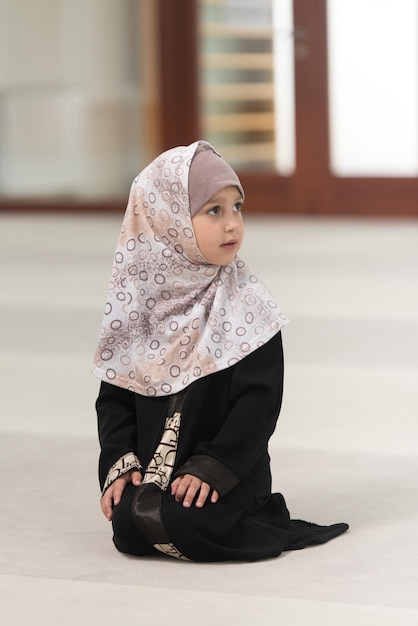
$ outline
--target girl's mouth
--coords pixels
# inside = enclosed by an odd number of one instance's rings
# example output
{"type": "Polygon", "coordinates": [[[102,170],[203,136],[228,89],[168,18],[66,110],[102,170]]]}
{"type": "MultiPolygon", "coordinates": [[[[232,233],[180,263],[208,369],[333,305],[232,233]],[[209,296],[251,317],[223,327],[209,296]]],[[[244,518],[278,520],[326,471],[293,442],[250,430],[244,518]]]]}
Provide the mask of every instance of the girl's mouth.
{"type": "Polygon", "coordinates": [[[225,249],[232,250],[236,248],[238,244],[238,241],[234,240],[233,240],[221,245],[221,247],[225,249]]]}

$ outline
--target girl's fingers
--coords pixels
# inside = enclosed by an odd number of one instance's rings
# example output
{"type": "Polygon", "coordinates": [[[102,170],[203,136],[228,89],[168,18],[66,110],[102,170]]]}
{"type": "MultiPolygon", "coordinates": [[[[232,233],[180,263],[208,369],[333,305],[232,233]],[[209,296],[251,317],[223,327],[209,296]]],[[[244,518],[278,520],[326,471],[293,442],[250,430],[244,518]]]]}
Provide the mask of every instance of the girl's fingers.
{"type": "Polygon", "coordinates": [[[201,508],[205,503],[210,492],[210,486],[206,483],[202,482],[200,489],[200,492],[196,502],[196,507],[201,508]]]}
{"type": "MultiPolygon", "coordinates": [[[[196,507],[201,508],[204,506],[211,491],[211,486],[200,479],[192,475],[185,475],[174,480],[171,486],[171,492],[177,502],[183,502],[183,506],[187,508],[191,507],[194,500],[198,494],[196,502],[196,507]]],[[[117,506],[120,503],[124,489],[127,483],[128,476],[119,478],[109,488],[101,499],[101,508],[106,518],[111,521],[113,512],[113,506],[117,506]]],[[[129,477],[134,485],[139,486],[142,482],[142,474],[134,470],[129,477]]],[[[219,494],[213,490],[210,500],[211,504],[217,502],[219,498],[219,494]]]]}
{"type": "Polygon", "coordinates": [[[171,493],[174,497],[175,496],[179,485],[181,480],[181,478],[176,478],[171,485],[171,493]]]}
{"type": "Polygon", "coordinates": [[[183,500],[187,492],[189,491],[193,478],[191,475],[187,475],[178,478],[173,484],[175,484],[175,498],[178,503],[183,500]]]}
{"type": "MultiPolygon", "coordinates": [[[[183,505],[187,508],[191,506],[197,494],[196,506],[199,508],[203,507],[211,491],[211,486],[200,479],[192,475],[185,475],[175,479],[171,485],[171,493],[177,502],[183,501],[183,505]]],[[[213,490],[210,500],[213,503],[217,502],[219,498],[219,493],[213,490]]]]}
{"type": "Polygon", "coordinates": [[[131,475],[131,481],[134,486],[138,486],[142,484],[142,476],[141,472],[134,470],[131,475]]]}
{"type": "Polygon", "coordinates": [[[123,492],[128,482],[132,482],[135,486],[139,486],[142,482],[142,474],[137,471],[133,471],[129,474],[127,474],[115,480],[113,484],[106,491],[101,500],[101,507],[104,514],[109,521],[112,519],[113,511],[113,506],[117,506],[121,500],[123,492]]]}
{"type": "Polygon", "coordinates": [[[103,496],[101,499],[101,505],[102,511],[106,518],[110,521],[112,518],[112,499],[111,494],[107,491],[103,496]]]}
{"type": "Polygon", "coordinates": [[[197,493],[201,488],[202,484],[201,480],[195,477],[193,477],[189,484],[184,496],[183,502],[183,506],[187,508],[191,506],[194,499],[197,493]]]}
{"type": "Polygon", "coordinates": [[[120,502],[126,483],[124,482],[126,481],[118,480],[114,482],[113,497],[113,502],[114,506],[117,506],[120,502]]]}

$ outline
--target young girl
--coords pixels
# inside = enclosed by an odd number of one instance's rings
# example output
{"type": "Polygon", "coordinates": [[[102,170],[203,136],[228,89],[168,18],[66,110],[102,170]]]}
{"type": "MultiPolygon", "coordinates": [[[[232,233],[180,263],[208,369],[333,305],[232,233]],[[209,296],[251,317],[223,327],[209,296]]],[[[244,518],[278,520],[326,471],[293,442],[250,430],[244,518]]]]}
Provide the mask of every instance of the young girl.
{"type": "Polygon", "coordinates": [[[96,405],[101,449],[99,468],[103,514],[113,523],[113,540],[119,551],[139,556],[160,552],[192,561],[254,560],[278,556],[283,551],[323,543],[347,530],[346,523],[326,527],[290,519],[282,494],[272,493],[268,442],[274,430],[282,401],[283,363],[281,329],[288,322],[265,287],[237,255],[243,239],[242,205],[245,195],[237,175],[208,142],[200,141],[164,152],[139,174],[133,183],[115,255],[105,312],[93,373],[102,380],[96,405]]]}

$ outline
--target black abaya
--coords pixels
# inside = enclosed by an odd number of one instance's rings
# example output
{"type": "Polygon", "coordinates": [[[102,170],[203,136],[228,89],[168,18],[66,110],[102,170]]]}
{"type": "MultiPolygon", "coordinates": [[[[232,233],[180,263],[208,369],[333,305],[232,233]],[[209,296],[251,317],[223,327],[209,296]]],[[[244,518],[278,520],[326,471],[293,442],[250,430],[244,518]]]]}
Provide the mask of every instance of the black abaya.
{"type": "Polygon", "coordinates": [[[271,494],[271,478],[268,442],[275,428],[282,400],[283,360],[281,337],[280,333],[234,366],[198,380],[177,396],[151,398],[102,382],[99,396],[96,404],[101,452],[99,466],[100,485],[103,489],[110,469],[123,457],[132,453],[138,458],[145,475],[144,483],[139,487],[128,485],[113,515],[114,543],[119,550],[136,555],[146,555],[158,550],[177,557],[196,561],[255,560],[277,556],[283,551],[323,543],[347,530],[347,524],[320,526],[299,520],[291,520],[283,496],[278,493],[271,494]],[[217,503],[206,502],[203,508],[186,508],[171,495],[170,484],[175,477],[186,473],[195,475],[211,485],[221,495],[217,503]]]}

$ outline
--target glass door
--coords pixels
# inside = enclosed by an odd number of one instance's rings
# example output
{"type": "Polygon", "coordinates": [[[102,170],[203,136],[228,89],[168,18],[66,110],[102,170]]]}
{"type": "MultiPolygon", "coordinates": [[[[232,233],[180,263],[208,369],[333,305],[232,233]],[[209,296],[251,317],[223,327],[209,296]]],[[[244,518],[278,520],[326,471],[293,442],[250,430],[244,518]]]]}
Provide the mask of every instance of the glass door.
{"type": "Polygon", "coordinates": [[[269,0],[199,0],[197,17],[198,27],[198,96],[200,136],[214,145],[220,152],[239,172],[247,193],[247,205],[250,210],[275,211],[279,200],[281,210],[290,210],[292,179],[296,166],[295,151],[296,147],[295,118],[293,13],[291,0],[276,2],[269,0]]]}
{"type": "Polygon", "coordinates": [[[203,136],[216,147],[236,169],[276,170],[283,175],[290,175],[294,170],[294,106],[292,1],[288,0],[274,3],[269,0],[199,0],[199,56],[201,125],[203,136]]]}
{"type": "Polygon", "coordinates": [[[328,0],[328,39],[331,160],[331,171],[337,176],[416,177],[418,173],[418,3],[414,0],[352,0],[345,2],[338,0],[328,0]]]}
{"type": "Polygon", "coordinates": [[[418,215],[418,3],[414,0],[354,0],[345,3],[339,0],[327,0],[329,119],[330,153],[330,168],[329,195],[337,211],[364,214],[418,215]]]}

